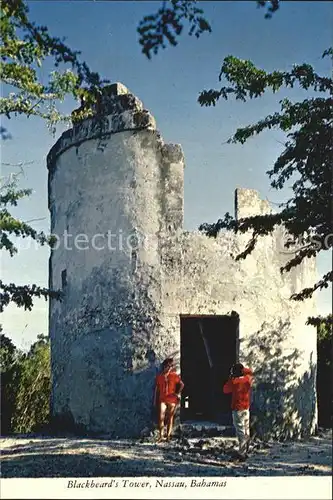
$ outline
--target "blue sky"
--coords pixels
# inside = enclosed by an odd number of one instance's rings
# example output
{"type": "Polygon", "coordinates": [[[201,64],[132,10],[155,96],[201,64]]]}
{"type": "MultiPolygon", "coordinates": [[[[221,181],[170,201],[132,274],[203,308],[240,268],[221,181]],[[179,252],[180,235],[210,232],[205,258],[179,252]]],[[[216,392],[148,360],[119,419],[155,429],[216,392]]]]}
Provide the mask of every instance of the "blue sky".
{"type": "MultiPolygon", "coordinates": [[[[92,69],[111,81],[120,81],[142,100],[145,106],[154,116],[165,141],[182,144],[185,155],[185,229],[195,229],[203,222],[214,222],[227,211],[233,212],[233,198],[235,187],[257,188],[262,197],[276,203],[284,200],[288,190],[282,193],[271,190],[266,172],[272,165],[282,148],[283,135],[277,131],[265,133],[242,146],[223,144],[239,126],[243,126],[277,110],[277,103],[287,93],[267,94],[263,98],[247,103],[223,102],[215,108],[201,108],[196,100],[201,89],[219,87],[218,76],[223,58],[230,54],[246,59],[267,70],[279,69],[288,70],[296,63],[309,62],[319,72],[328,74],[331,69],[328,59],[321,60],[321,53],[330,46],[332,38],[332,4],[328,2],[283,2],[279,11],[269,20],[264,19],[264,9],[258,9],[253,1],[241,2],[198,2],[212,26],[212,34],[206,33],[198,40],[185,34],[180,38],[178,47],[169,47],[149,61],[141,52],[136,27],[143,16],[155,12],[162,2],[126,1],[122,2],[64,1],[28,1],[31,18],[39,24],[47,25],[53,35],[66,38],[66,44],[82,52],[82,57],[92,69]]],[[[47,173],[45,157],[62,130],[52,137],[43,123],[37,119],[15,118],[7,124],[14,139],[4,142],[2,150],[2,162],[34,162],[25,166],[20,185],[33,188],[33,195],[18,206],[14,213],[25,220],[36,219],[34,226],[43,231],[49,231],[49,215],[47,205],[47,173]]],[[[48,249],[32,247],[21,250],[19,255],[13,258],[2,255],[2,275],[4,280],[21,284],[32,283],[47,287],[48,249]]],[[[35,339],[37,334],[47,332],[48,304],[40,299],[30,313],[13,307],[7,308],[2,319],[5,333],[24,349],[35,339]]],[[[318,296],[319,313],[331,312],[331,297],[328,289],[318,296]]],[[[329,270],[329,255],[318,259],[318,272],[329,270]]],[[[305,98],[304,91],[296,89],[287,94],[293,99],[305,98]]],[[[3,165],[2,176],[7,175],[11,169],[3,165]]],[[[47,76],[48,68],[42,68],[43,78],[47,76]]]]}

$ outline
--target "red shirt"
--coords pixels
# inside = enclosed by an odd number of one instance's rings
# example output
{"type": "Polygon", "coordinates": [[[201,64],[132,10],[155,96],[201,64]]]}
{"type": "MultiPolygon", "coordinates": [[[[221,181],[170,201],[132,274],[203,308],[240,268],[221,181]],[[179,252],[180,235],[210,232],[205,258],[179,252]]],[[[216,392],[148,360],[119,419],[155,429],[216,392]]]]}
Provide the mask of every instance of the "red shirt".
{"type": "Polygon", "coordinates": [[[232,399],[231,406],[232,410],[246,410],[250,408],[251,386],[252,386],[253,374],[251,370],[247,368],[244,368],[244,376],[232,378],[225,383],[223,387],[223,391],[225,394],[232,393],[232,399]]]}
{"type": "Polygon", "coordinates": [[[156,385],[158,396],[158,400],[161,402],[165,402],[176,403],[179,401],[175,395],[177,385],[181,382],[180,376],[175,372],[171,371],[169,374],[165,374],[161,373],[156,376],[156,385]]]}

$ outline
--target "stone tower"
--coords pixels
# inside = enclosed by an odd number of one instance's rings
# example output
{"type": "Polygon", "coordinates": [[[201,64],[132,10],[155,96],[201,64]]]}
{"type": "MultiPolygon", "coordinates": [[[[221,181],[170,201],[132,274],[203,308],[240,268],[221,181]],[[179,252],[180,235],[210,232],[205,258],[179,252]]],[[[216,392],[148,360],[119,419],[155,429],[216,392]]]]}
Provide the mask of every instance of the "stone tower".
{"type": "Polygon", "coordinates": [[[121,435],[126,428],[131,433],[139,431],[150,416],[152,395],[151,386],[156,370],[155,365],[156,349],[170,351],[170,339],[163,339],[158,336],[161,299],[160,234],[173,231],[183,225],[183,156],[180,146],[165,145],[156,130],[154,118],[143,108],[143,104],[121,84],[114,84],[107,88],[100,104],[103,112],[65,132],[51,150],[48,157],[49,179],[49,207],[51,214],[51,232],[58,237],[50,259],[50,286],[54,289],[61,289],[64,295],[62,302],[50,301],[50,334],[52,345],[52,406],[54,414],[67,416],[76,423],[97,432],[106,430],[121,435]]]}
{"type": "MultiPolygon", "coordinates": [[[[313,432],[316,424],[316,393],[315,389],[316,337],[315,330],[305,326],[306,317],[316,312],[314,302],[298,303],[289,300],[290,295],[314,281],[315,267],[312,260],[284,276],[278,270],[289,257],[282,249],[283,233],[279,228],[271,235],[260,239],[253,253],[242,262],[234,258],[245,246],[249,235],[222,233],[215,240],[197,232],[183,231],[183,203],[184,159],[180,146],[165,144],[156,128],[154,119],[138,99],[121,84],[114,84],[104,89],[103,95],[91,118],[86,118],[62,135],[48,155],[51,231],[57,239],[50,258],[50,288],[63,291],[62,301],[50,300],[50,328],[52,371],[52,415],[68,427],[73,426],[97,433],[123,437],[137,436],[144,427],[150,426],[154,378],[160,362],[168,356],[173,356],[181,369],[190,403],[190,414],[182,405],[181,418],[208,418],[204,408],[219,409],[218,421],[227,407],[220,390],[232,362],[239,360],[254,368],[256,384],[254,389],[252,414],[258,432],[290,436],[313,432]],[[200,373],[203,384],[198,398],[190,389],[199,385],[195,373],[200,373]]],[[[238,188],[235,199],[236,218],[268,213],[271,207],[252,190],[238,188]]]]}

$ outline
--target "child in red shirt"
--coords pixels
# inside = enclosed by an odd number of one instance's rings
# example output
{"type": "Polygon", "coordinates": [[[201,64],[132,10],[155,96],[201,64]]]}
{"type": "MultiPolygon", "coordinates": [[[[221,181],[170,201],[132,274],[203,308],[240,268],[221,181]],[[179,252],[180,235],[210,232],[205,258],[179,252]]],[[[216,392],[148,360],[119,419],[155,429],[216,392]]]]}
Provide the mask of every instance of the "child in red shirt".
{"type": "Polygon", "coordinates": [[[223,385],[223,392],[226,394],[232,393],[232,400],[231,405],[233,421],[239,443],[239,453],[241,458],[245,458],[248,451],[250,436],[250,416],[249,412],[251,396],[251,388],[253,381],[253,373],[249,368],[245,368],[242,364],[238,363],[231,368],[231,375],[228,381],[223,385]]]}

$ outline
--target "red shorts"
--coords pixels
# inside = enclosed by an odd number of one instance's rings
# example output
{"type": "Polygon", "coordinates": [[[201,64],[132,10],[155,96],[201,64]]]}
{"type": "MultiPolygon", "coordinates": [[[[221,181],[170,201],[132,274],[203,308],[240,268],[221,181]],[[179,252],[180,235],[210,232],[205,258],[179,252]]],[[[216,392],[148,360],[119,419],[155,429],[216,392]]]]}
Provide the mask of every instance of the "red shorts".
{"type": "Polygon", "coordinates": [[[171,404],[178,404],[179,400],[178,400],[177,396],[170,394],[171,395],[166,395],[160,398],[160,403],[171,404]]]}

